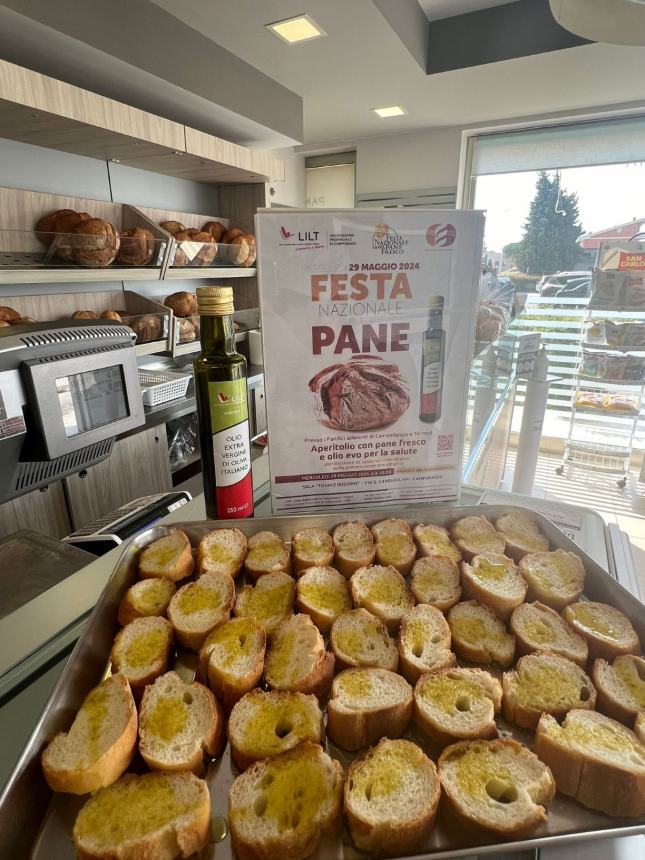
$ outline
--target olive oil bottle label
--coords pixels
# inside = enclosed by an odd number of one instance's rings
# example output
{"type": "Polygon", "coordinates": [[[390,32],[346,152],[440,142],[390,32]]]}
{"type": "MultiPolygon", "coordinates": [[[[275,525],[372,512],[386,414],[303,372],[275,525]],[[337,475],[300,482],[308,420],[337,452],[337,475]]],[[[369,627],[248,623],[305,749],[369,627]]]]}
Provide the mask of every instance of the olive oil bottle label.
{"type": "Polygon", "coordinates": [[[253,493],[246,379],[231,381],[209,382],[209,389],[216,492],[217,513],[219,518],[239,518],[248,516],[253,511],[253,493]]]}

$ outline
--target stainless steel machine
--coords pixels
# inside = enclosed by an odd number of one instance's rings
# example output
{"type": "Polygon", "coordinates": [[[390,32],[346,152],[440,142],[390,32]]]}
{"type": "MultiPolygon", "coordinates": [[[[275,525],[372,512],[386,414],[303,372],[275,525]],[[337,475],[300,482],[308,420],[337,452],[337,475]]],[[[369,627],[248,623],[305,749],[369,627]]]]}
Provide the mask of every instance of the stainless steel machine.
{"type": "Polygon", "coordinates": [[[137,365],[134,334],[128,327],[109,321],[83,321],[0,327],[0,503],[4,502],[99,462],[109,456],[116,436],[145,423],[137,365]]]}

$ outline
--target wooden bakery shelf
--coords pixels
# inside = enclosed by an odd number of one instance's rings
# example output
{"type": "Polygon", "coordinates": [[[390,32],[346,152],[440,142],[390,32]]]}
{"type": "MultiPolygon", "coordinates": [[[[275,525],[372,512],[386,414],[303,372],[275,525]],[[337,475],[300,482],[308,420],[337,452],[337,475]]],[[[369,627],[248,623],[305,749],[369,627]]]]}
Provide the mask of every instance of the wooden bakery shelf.
{"type": "Polygon", "coordinates": [[[3,137],[70,153],[117,162],[144,170],[207,183],[261,183],[284,178],[284,163],[267,153],[246,148],[16,65],[0,59],[0,126],[3,137]]]}

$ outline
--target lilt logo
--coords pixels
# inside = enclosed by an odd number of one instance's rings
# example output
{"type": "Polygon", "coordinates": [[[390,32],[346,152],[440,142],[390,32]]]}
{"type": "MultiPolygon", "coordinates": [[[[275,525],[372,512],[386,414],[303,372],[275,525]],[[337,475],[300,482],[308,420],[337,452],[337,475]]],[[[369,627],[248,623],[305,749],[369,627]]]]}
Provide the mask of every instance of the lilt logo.
{"type": "Polygon", "coordinates": [[[378,224],[374,231],[372,243],[373,249],[380,250],[382,254],[400,254],[404,253],[404,248],[408,241],[398,233],[394,228],[387,224],[378,224]]]}
{"type": "Polygon", "coordinates": [[[282,226],[281,225],[280,230],[280,231],[282,238],[286,240],[291,238],[295,235],[293,233],[289,231],[286,227],[282,226]]]}
{"type": "Polygon", "coordinates": [[[456,228],[451,224],[444,224],[439,223],[430,225],[426,233],[426,239],[429,245],[433,247],[448,247],[454,244],[457,234],[456,228]]]}

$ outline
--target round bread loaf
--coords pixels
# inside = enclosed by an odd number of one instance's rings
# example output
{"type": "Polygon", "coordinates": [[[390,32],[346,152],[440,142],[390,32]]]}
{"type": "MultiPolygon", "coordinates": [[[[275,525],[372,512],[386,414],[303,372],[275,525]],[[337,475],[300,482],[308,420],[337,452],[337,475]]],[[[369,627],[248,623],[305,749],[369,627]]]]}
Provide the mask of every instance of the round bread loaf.
{"type": "Polygon", "coordinates": [[[74,210],[70,209],[60,209],[42,217],[37,221],[35,229],[37,239],[48,248],[54,238],[52,234],[56,232],[56,220],[59,216],[76,214],[74,210]]]}
{"type": "Polygon", "coordinates": [[[122,319],[119,313],[115,311],[111,310],[106,310],[101,313],[100,318],[103,319],[108,319],[117,322],[121,323],[122,319]]]}
{"type": "Polygon", "coordinates": [[[99,314],[93,311],[87,310],[80,310],[73,312],[71,319],[76,320],[99,319],[99,314]]]}
{"type": "Polygon", "coordinates": [[[218,221],[207,221],[202,228],[202,230],[210,234],[215,242],[221,242],[228,229],[223,224],[218,221]]]}
{"type": "Polygon", "coordinates": [[[120,242],[119,235],[112,224],[99,218],[90,218],[81,221],[74,229],[73,233],[81,237],[78,242],[74,241],[72,245],[72,261],[78,265],[89,267],[105,267],[111,264],[116,257],[119,250],[120,242]]]}
{"type": "Polygon", "coordinates": [[[144,266],[151,261],[154,251],[155,239],[151,231],[144,228],[135,227],[121,233],[121,242],[118,257],[119,262],[125,265],[144,266]]]}
{"type": "Polygon", "coordinates": [[[182,318],[198,314],[197,305],[197,299],[196,294],[184,291],[180,291],[167,296],[164,301],[164,305],[172,310],[175,315],[182,318]]]}
{"type": "Polygon", "coordinates": [[[148,314],[137,317],[127,323],[130,328],[134,331],[137,337],[137,343],[145,343],[156,340],[161,335],[161,318],[153,314],[148,314]]]}
{"type": "Polygon", "coordinates": [[[182,223],[174,220],[160,222],[160,227],[173,236],[181,232],[185,232],[186,228],[182,223]]]}

